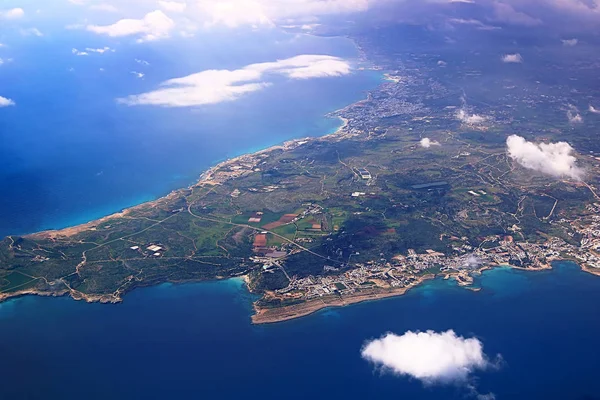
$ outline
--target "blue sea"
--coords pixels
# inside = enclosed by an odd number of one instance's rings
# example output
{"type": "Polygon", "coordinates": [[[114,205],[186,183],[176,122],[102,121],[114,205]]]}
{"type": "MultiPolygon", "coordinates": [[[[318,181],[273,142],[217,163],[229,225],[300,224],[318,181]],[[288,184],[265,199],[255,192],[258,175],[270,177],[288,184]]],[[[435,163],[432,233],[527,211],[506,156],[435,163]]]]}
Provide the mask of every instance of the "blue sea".
{"type": "Polygon", "coordinates": [[[248,293],[240,280],[180,285],[163,285],[134,291],[119,305],[86,304],[66,298],[23,297],[0,305],[0,399],[135,399],[158,398],[237,399],[386,399],[464,399],[468,394],[459,386],[424,386],[418,381],[382,373],[360,357],[360,350],[365,341],[390,332],[401,334],[408,330],[454,330],[461,335],[478,337],[490,358],[500,353],[504,361],[499,369],[476,373],[476,386],[481,393],[494,393],[497,399],[521,399],[570,400],[597,399],[600,395],[598,372],[600,325],[600,278],[584,273],[573,263],[556,263],[553,271],[527,272],[499,268],[485,272],[477,283],[483,288],[479,293],[465,290],[448,281],[440,280],[431,281],[401,297],[322,311],[304,318],[271,325],[255,326],[250,323],[252,295],[248,293]]]}
{"type": "Polygon", "coordinates": [[[3,96],[13,99],[17,105],[0,109],[0,236],[60,228],[86,222],[165,195],[174,189],[189,186],[207,168],[227,158],[271,146],[292,138],[323,135],[335,131],[341,124],[339,119],[325,117],[329,113],[361,99],[381,82],[381,73],[359,69],[368,65],[360,62],[355,44],[344,38],[322,38],[271,31],[249,32],[240,31],[204,36],[200,39],[147,45],[106,39],[82,32],[75,34],[63,30],[38,38],[18,38],[18,44],[1,49],[13,61],[5,63],[0,71],[0,89],[3,96]],[[274,61],[302,54],[325,54],[350,59],[356,70],[344,77],[299,80],[280,80],[270,87],[232,102],[192,108],[127,107],[115,99],[154,90],[166,80],[210,69],[237,69],[253,63],[274,61]],[[111,47],[116,51],[79,57],[71,53],[72,49],[99,48],[111,47]],[[145,73],[141,80],[131,72],[145,73]]]}

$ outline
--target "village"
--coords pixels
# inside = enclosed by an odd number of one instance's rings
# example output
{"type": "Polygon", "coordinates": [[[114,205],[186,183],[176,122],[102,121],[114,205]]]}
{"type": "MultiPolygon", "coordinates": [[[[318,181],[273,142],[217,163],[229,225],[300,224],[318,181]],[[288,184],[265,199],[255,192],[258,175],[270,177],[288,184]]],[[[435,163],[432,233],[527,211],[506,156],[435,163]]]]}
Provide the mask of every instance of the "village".
{"type": "MultiPolygon", "coordinates": [[[[515,242],[512,236],[492,236],[486,237],[481,246],[474,248],[467,244],[453,248],[454,254],[450,256],[431,250],[421,254],[410,249],[406,255],[397,255],[388,260],[384,258],[363,263],[352,264],[352,269],[343,273],[337,273],[340,269],[347,266],[334,267],[330,265],[323,265],[323,275],[300,278],[291,277],[288,287],[275,291],[281,299],[297,299],[308,300],[331,295],[351,295],[372,288],[384,289],[407,288],[417,285],[425,275],[443,276],[447,279],[455,279],[460,286],[471,286],[474,282],[473,276],[493,266],[505,266],[528,270],[549,269],[551,261],[579,253],[576,248],[557,238],[553,238],[542,244],[515,242]]],[[[273,259],[255,258],[254,261],[265,263],[263,268],[265,273],[274,268],[280,268],[285,271],[282,259],[273,259]]]]}

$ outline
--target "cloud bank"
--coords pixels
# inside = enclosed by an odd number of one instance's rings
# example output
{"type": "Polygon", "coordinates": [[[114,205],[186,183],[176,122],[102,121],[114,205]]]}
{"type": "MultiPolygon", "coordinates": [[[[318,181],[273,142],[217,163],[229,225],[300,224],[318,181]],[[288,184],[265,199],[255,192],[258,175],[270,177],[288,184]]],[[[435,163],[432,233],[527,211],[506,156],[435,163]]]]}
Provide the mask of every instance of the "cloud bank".
{"type": "Polygon", "coordinates": [[[199,13],[206,18],[206,25],[224,25],[230,27],[237,27],[243,25],[248,25],[252,26],[265,25],[273,26],[279,21],[302,18],[366,11],[374,0],[291,0],[200,0],[197,4],[199,13]]]}
{"type": "Polygon", "coordinates": [[[556,30],[564,30],[566,35],[572,35],[574,30],[587,30],[591,29],[595,32],[600,21],[600,7],[597,0],[394,0],[127,0],[68,0],[73,4],[86,7],[90,10],[121,12],[126,16],[139,15],[153,10],[166,12],[185,31],[185,27],[192,23],[195,29],[202,27],[267,27],[297,23],[312,23],[323,17],[338,16],[355,13],[372,12],[369,16],[384,15],[396,15],[404,21],[427,24],[441,20],[450,25],[468,25],[480,30],[494,30],[503,29],[507,25],[530,27],[546,26],[556,30]]]}
{"type": "Polygon", "coordinates": [[[433,331],[419,332],[409,331],[400,336],[389,333],[380,338],[367,342],[361,350],[362,357],[379,367],[385,372],[389,372],[398,375],[412,377],[427,385],[432,384],[467,384],[472,373],[479,370],[485,370],[493,365],[483,351],[483,344],[476,338],[466,338],[459,336],[452,330],[438,333],[433,331]]]}
{"type": "Polygon", "coordinates": [[[15,102],[12,100],[11,99],[0,96],[0,108],[4,107],[13,106],[15,105],[15,102]]]}
{"type": "Polygon", "coordinates": [[[302,55],[287,59],[271,62],[252,64],[237,70],[208,70],[180,78],[172,79],[162,83],[161,88],[150,92],[119,99],[119,102],[129,105],[155,105],[169,107],[186,107],[220,103],[235,100],[246,94],[261,90],[272,84],[265,79],[270,75],[278,75],[293,79],[304,79],[347,75],[352,71],[348,62],[337,57],[322,55],[302,55]]]}
{"type": "Polygon", "coordinates": [[[591,105],[589,105],[589,111],[595,114],[600,114],[600,109],[598,109],[591,105]]]}
{"type": "Polygon", "coordinates": [[[120,20],[111,25],[90,25],[87,30],[116,37],[138,34],[149,35],[153,38],[167,38],[175,26],[183,30],[179,33],[189,33],[201,27],[226,27],[230,28],[245,27],[273,27],[281,24],[286,25],[297,22],[307,27],[319,17],[346,14],[366,11],[373,5],[386,0],[130,0],[126,2],[118,0],[106,0],[98,5],[92,0],[70,0],[76,6],[86,6],[91,10],[121,12],[127,15],[142,15],[147,12],[146,16],[140,19],[129,18],[120,20]]]}
{"type": "Polygon", "coordinates": [[[527,141],[522,137],[516,135],[512,135],[507,138],[507,149],[508,155],[522,166],[526,168],[559,178],[567,177],[577,180],[581,180],[584,175],[584,171],[576,165],[578,159],[573,155],[574,150],[567,142],[548,143],[550,144],[542,143],[538,144],[527,141]]]}

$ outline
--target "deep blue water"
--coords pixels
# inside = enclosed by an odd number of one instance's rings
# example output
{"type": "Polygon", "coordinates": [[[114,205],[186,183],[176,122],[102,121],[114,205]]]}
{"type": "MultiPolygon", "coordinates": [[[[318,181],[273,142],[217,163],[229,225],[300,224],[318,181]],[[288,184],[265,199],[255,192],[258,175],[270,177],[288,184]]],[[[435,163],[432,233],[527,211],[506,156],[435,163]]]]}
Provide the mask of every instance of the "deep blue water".
{"type": "Polygon", "coordinates": [[[403,333],[408,330],[455,330],[458,334],[479,337],[489,357],[501,353],[505,361],[500,370],[476,373],[480,393],[494,392],[498,399],[594,399],[600,397],[600,382],[597,378],[600,355],[597,339],[600,335],[600,278],[581,272],[575,264],[557,263],[553,271],[531,273],[502,269],[486,271],[479,283],[484,289],[477,293],[462,289],[447,281],[436,280],[410,292],[406,296],[321,312],[305,318],[267,326],[252,326],[250,322],[252,296],[247,293],[240,281],[158,286],[134,291],[119,305],[86,304],[66,298],[25,297],[0,305],[0,398],[17,399],[130,399],[134,398],[271,399],[339,398],[360,399],[465,399],[465,391],[455,387],[424,387],[419,382],[379,373],[359,355],[364,341],[388,332],[403,333]]]}
{"type": "MultiPolygon", "coordinates": [[[[381,74],[371,71],[358,71],[345,77],[302,80],[280,80],[270,87],[232,102],[195,108],[173,109],[153,107],[129,107],[115,102],[117,98],[153,90],[163,81],[208,69],[237,69],[252,63],[273,61],[301,54],[325,54],[343,57],[360,66],[356,49],[351,41],[343,38],[322,38],[284,34],[280,32],[237,32],[190,40],[147,45],[106,39],[81,32],[49,33],[41,38],[18,38],[19,43],[1,49],[3,58],[14,58],[0,69],[0,94],[16,101],[17,107],[0,108],[0,235],[28,233],[42,229],[59,228],[85,222],[164,195],[170,191],[193,183],[201,172],[215,163],[235,155],[264,148],[292,138],[323,135],[335,130],[340,124],[340,120],[325,118],[326,114],[365,97],[366,91],[379,85],[381,74]],[[100,47],[111,46],[117,52],[78,57],[70,53],[73,48],[100,47]],[[145,72],[144,80],[136,78],[131,71],[145,72]],[[135,59],[149,61],[149,66],[138,64],[135,59]]],[[[10,37],[2,40],[10,44],[10,37]]]]}

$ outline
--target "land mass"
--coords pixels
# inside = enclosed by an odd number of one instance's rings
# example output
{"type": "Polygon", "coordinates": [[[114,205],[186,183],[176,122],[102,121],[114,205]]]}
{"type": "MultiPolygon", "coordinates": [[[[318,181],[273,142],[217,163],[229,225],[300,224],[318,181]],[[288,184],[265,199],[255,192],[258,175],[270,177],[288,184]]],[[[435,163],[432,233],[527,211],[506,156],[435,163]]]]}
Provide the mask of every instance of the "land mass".
{"type": "Polygon", "coordinates": [[[65,229],[4,238],[0,243],[0,300],[28,294],[70,296],[79,300],[115,303],[131,290],[164,282],[187,282],[244,277],[250,290],[262,296],[255,303],[254,323],[275,322],[307,315],[325,307],[334,307],[403,294],[426,280],[438,276],[456,280],[459,285],[468,287],[482,270],[503,264],[530,271],[550,268],[551,260],[575,259],[586,271],[600,276],[600,203],[597,193],[598,159],[586,129],[574,127],[564,116],[559,118],[551,104],[567,103],[565,87],[548,86],[539,96],[536,118],[529,118],[532,87],[524,84],[507,92],[507,78],[499,75],[486,83],[485,90],[465,78],[462,70],[441,72],[431,49],[427,60],[410,49],[389,49],[397,44],[372,44],[369,34],[355,37],[367,56],[387,71],[387,81],[361,101],[331,115],[345,120],[342,129],[326,137],[300,139],[225,161],[205,172],[197,183],[162,198],[89,223],[65,229]],[[577,162],[587,170],[584,179],[559,178],[525,168],[506,152],[506,138],[516,129],[533,140],[556,141],[567,131],[578,149],[577,162]],[[468,90],[471,105],[466,103],[464,92],[468,90]]]}

